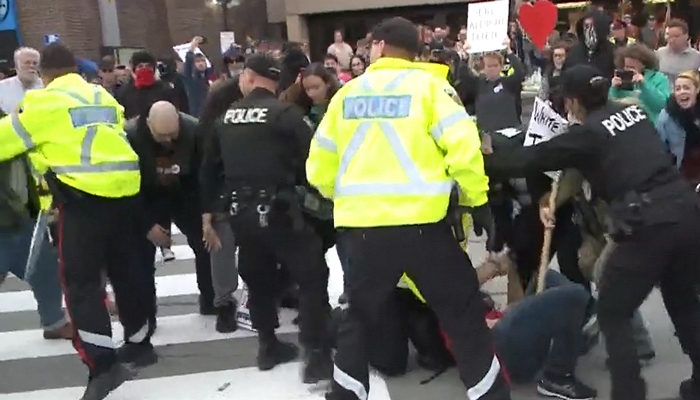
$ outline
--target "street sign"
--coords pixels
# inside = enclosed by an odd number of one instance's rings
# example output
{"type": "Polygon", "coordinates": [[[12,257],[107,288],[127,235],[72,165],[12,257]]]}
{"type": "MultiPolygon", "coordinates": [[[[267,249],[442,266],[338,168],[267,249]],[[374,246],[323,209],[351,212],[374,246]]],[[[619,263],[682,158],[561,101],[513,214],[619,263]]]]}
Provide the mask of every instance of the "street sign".
{"type": "Polygon", "coordinates": [[[47,46],[53,43],[60,41],[60,36],[57,34],[47,34],[43,36],[43,43],[46,47],[47,46]]]}

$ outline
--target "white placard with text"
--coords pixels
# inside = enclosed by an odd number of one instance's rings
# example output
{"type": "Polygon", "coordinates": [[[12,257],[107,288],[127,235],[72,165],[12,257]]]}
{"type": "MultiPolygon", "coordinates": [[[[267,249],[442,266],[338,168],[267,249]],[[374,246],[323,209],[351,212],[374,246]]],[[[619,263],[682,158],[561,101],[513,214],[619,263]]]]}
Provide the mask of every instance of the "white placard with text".
{"type": "MultiPolygon", "coordinates": [[[[181,44],[173,47],[173,49],[184,63],[185,59],[186,55],[190,48],[190,43],[184,43],[186,44],[181,44]]],[[[194,52],[196,54],[202,54],[204,57],[206,61],[207,65],[207,67],[211,68],[211,64],[209,60],[203,52],[198,48],[196,48],[194,52]]]]}
{"type": "Polygon", "coordinates": [[[525,139],[524,146],[530,146],[547,141],[554,137],[559,135],[566,131],[568,126],[568,121],[561,116],[545,102],[538,98],[535,98],[533,109],[525,139]]]}
{"type": "Polygon", "coordinates": [[[480,53],[501,50],[505,48],[503,42],[507,35],[509,11],[509,0],[497,0],[477,3],[469,3],[468,7],[467,26],[467,41],[470,46],[469,53],[480,53]]]}

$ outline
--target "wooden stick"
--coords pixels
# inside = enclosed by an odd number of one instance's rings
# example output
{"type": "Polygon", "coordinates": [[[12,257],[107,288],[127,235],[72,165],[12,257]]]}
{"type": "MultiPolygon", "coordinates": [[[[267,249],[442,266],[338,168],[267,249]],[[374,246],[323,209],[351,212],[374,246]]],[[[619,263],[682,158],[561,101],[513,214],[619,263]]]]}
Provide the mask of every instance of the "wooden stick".
{"type": "MultiPolygon", "coordinates": [[[[541,293],[545,288],[545,280],[546,274],[549,268],[550,260],[550,251],[554,227],[549,227],[545,228],[543,244],[541,255],[541,260],[538,272],[538,280],[536,293],[541,293]]],[[[557,194],[558,193],[559,181],[558,177],[553,180],[548,202],[549,202],[549,209],[553,212],[555,211],[557,194]]]]}

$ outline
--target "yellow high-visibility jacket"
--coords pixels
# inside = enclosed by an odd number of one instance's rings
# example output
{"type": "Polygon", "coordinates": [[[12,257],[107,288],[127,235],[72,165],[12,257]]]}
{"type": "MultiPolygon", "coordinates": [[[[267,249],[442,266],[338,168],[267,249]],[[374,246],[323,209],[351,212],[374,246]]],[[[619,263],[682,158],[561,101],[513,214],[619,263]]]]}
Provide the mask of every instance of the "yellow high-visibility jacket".
{"type": "Polygon", "coordinates": [[[18,111],[0,119],[0,162],[26,153],[35,173],[40,176],[51,170],[62,183],[79,190],[99,197],[116,198],[131,196],[139,193],[140,179],[138,157],[129,144],[124,133],[123,107],[102,87],[88,83],[79,74],[67,74],[54,80],[41,90],[28,91],[18,111]]]}
{"type": "Polygon", "coordinates": [[[485,173],[477,127],[456,99],[455,91],[446,80],[447,67],[436,64],[425,64],[391,58],[382,58],[370,66],[363,75],[345,84],[332,99],[312,141],[306,168],[308,180],[325,197],[334,200],[334,219],[336,227],[360,227],[395,226],[437,222],[445,217],[453,184],[457,182],[464,195],[464,205],[479,206],[487,202],[488,178],[485,173]]]}

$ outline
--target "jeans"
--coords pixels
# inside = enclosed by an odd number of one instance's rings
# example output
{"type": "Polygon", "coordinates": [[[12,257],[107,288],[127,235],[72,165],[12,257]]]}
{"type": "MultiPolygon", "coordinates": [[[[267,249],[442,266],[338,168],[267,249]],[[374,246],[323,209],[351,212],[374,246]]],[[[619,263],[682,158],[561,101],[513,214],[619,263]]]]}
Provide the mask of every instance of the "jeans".
{"type": "Polygon", "coordinates": [[[590,296],[583,286],[571,282],[558,272],[550,270],[546,277],[546,290],[539,294],[527,296],[519,303],[511,307],[493,328],[492,333],[500,359],[505,365],[514,383],[526,383],[532,381],[540,370],[556,375],[570,374],[574,372],[583,338],[581,330],[590,296]]]}
{"type": "MultiPolygon", "coordinates": [[[[53,330],[61,327],[67,323],[65,314],[62,308],[62,292],[58,272],[58,258],[57,251],[49,241],[45,240],[42,245],[39,258],[34,271],[28,283],[31,288],[37,303],[41,326],[46,330],[53,330]]],[[[0,229],[0,283],[9,272],[23,280],[33,232],[34,224],[32,220],[16,230],[0,229]]]]}

